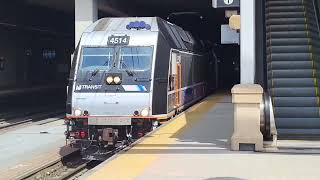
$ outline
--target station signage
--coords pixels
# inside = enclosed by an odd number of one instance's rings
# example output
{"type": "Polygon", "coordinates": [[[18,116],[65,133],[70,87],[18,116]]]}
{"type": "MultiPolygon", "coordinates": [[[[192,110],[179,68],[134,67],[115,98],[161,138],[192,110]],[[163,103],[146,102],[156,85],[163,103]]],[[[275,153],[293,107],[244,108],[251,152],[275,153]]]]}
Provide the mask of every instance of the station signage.
{"type": "Polygon", "coordinates": [[[239,8],[240,6],[240,0],[213,0],[212,2],[212,6],[215,8],[239,8]]]}
{"type": "Polygon", "coordinates": [[[240,44],[240,34],[237,30],[231,29],[231,27],[227,24],[223,25],[221,25],[221,44],[240,44]]]}

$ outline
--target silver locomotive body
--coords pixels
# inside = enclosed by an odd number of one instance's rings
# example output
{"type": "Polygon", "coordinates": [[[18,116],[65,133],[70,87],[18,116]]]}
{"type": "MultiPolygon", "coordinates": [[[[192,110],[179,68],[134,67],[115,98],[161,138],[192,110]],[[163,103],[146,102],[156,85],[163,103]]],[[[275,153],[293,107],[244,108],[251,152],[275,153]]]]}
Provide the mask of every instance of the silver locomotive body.
{"type": "Polygon", "coordinates": [[[166,120],[197,101],[206,95],[206,79],[209,62],[208,57],[201,53],[196,53],[197,49],[203,48],[190,34],[179,27],[156,17],[133,18],[103,18],[93,24],[84,32],[75,52],[70,73],[68,93],[66,123],[68,127],[66,133],[67,138],[72,145],[80,147],[83,151],[91,155],[103,154],[101,150],[111,146],[115,146],[119,141],[124,142],[140,137],[157,125],[159,120],[166,120]]]}

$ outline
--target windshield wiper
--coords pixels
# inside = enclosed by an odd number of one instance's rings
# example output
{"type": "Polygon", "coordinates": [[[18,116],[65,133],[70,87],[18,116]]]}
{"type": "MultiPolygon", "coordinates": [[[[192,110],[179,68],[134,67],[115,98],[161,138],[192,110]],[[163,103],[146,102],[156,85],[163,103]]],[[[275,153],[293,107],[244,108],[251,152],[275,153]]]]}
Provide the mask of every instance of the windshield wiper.
{"type": "Polygon", "coordinates": [[[125,66],[125,70],[128,75],[130,76],[134,76],[135,74],[136,73],[132,70],[129,70],[127,65],[123,62],[122,61],[122,65],[125,66]]]}
{"type": "Polygon", "coordinates": [[[92,77],[96,76],[100,70],[98,68],[96,69],[91,73],[91,78],[90,76],[89,81],[92,81],[93,80],[92,77]]]}
{"type": "Polygon", "coordinates": [[[93,77],[97,75],[100,70],[98,68],[96,69],[91,73],[91,77],[93,77]]]}
{"type": "MultiPolygon", "coordinates": [[[[93,77],[97,75],[100,70],[101,69],[97,68],[91,73],[91,77],[93,77]]],[[[109,62],[109,59],[106,61],[105,62],[102,66],[106,66],[109,62]]]]}

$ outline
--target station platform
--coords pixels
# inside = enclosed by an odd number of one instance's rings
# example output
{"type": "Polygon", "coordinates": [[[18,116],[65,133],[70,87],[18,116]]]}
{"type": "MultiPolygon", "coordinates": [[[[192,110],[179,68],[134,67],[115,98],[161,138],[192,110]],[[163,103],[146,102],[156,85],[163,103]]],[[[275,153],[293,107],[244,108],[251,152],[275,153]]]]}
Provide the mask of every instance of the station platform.
{"type": "Polygon", "coordinates": [[[200,103],[192,107],[138,142],[134,147],[111,158],[90,171],[85,175],[81,179],[95,180],[106,179],[115,179],[120,180],[135,179],[140,180],[159,179],[198,180],[233,180],[256,179],[283,179],[294,180],[309,179],[307,180],[319,179],[320,175],[319,166],[320,158],[320,154],[275,153],[242,151],[238,152],[230,151],[230,138],[233,132],[233,106],[231,102],[231,95],[225,94],[216,94],[206,98],[200,103]]]}

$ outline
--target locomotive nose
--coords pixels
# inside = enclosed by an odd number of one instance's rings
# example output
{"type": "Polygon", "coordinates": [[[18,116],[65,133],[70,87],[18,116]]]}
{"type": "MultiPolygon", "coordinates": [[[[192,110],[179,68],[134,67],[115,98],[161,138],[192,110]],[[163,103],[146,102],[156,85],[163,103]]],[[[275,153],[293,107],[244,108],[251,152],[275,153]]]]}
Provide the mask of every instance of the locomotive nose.
{"type": "MultiPolygon", "coordinates": [[[[89,95],[86,99],[82,96],[76,99],[78,100],[74,102],[74,106],[82,109],[83,114],[89,114],[89,116],[131,116],[135,114],[137,116],[146,116],[150,115],[150,110],[149,97],[150,97],[148,93],[126,93],[116,92],[112,93],[108,92],[106,93],[95,93],[93,96],[89,95]],[[84,112],[85,109],[87,113],[84,112]]],[[[117,87],[115,86],[109,85],[112,87],[117,87]]]]}

